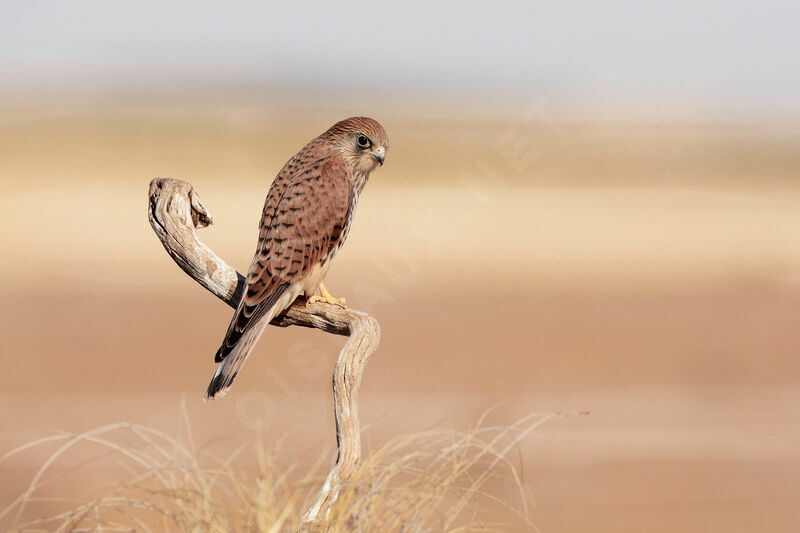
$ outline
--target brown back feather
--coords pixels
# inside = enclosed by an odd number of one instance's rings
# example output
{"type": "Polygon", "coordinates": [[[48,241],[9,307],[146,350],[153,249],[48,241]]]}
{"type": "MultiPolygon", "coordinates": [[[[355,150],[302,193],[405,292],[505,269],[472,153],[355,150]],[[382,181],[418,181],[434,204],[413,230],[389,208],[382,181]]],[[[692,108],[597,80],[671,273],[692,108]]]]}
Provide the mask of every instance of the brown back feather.
{"type": "Polygon", "coordinates": [[[322,135],[308,144],[283,167],[271,186],[265,202],[260,225],[258,247],[246,279],[246,287],[243,298],[234,314],[223,342],[215,358],[218,363],[229,353],[245,332],[257,322],[275,302],[278,289],[300,281],[337,245],[346,223],[352,191],[347,169],[342,158],[331,150],[326,139],[322,135]]]}

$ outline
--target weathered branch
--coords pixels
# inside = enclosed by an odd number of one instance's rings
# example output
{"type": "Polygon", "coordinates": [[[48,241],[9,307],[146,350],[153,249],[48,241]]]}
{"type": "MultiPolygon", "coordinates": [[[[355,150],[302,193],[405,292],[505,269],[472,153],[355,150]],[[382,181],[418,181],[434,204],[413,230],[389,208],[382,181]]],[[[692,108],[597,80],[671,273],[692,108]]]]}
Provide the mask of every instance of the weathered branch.
{"type": "MultiPolygon", "coordinates": [[[[326,332],[349,337],[339,356],[334,369],[333,380],[334,405],[338,451],[337,459],[314,503],[304,516],[300,527],[301,531],[326,529],[325,522],[339,494],[341,486],[356,471],[360,458],[360,431],[358,415],[358,389],[367,360],[378,347],[380,332],[378,321],[366,313],[323,303],[306,304],[305,299],[301,298],[270,324],[283,327],[295,325],[320,329],[326,332]]],[[[221,259],[197,238],[195,229],[205,227],[213,223],[213,219],[190,184],[181,180],[166,178],[156,178],[150,182],[148,216],[153,229],[169,254],[186,273],[219,298],[232,307],[236,307],[243,291],[245,278],[221,259]]]]}

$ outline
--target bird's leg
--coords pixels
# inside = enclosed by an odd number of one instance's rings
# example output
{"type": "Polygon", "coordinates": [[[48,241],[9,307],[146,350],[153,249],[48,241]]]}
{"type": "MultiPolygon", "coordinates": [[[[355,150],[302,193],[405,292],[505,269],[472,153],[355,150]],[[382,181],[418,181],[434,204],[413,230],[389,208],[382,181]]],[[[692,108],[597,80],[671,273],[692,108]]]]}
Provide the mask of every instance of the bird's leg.
{"type": "Polygon", "coordinates": [[[318,301],[339,306],[346,309],[346,298],[334,298],[321,282],[319,288],[320,295],[313,295],[307,301],[307,305],[318,301]]]}

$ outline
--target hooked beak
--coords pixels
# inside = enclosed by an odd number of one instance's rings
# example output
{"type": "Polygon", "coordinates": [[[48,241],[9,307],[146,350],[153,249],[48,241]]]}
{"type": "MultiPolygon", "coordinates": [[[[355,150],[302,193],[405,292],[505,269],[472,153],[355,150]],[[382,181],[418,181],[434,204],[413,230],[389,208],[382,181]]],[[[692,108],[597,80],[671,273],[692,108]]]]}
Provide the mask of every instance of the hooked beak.
{"type": "Polygon", "coordinates": [[[379,146],[373,151],[369,154],[382,166],[383,165],[385,157],[385,149],[383,146],[379,146]]]}

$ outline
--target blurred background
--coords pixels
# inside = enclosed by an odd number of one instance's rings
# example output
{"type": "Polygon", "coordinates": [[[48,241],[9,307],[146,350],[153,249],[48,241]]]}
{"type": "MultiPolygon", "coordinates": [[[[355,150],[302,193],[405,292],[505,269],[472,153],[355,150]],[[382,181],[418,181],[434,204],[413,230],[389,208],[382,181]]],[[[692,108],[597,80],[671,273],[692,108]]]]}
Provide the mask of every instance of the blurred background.
{"type": "MultiPolygon", "coordinates": [[[[200,404],[231,310],[178,270],[151,231],[146,214],[148,182],[158,175],[192,182],[217,222],[200,235],[226,261],[245,272],[255,249],[260,211],[272,178],[290,156],[336,121],[352,115],[373,116],[387,128],[392,142],[386,165],[373,174],[346,245],[327,277],[329,290],[380,320],[384,336],[362,382],[361,409],[367,447],[430,427],[468,429],[490,408],[490,423],[508,424],[530,413],[591,411],[591,415],[552,420],[522,442],[517,455],[533,498],[532,519],[541,531],[798,531],[800,523],[800,70],[797,66],[799,5],[792,2],[547,3],[521,2],[302,3],[229,2],[212,7],[192,2],[97,2],[4,2],[0,7],[0,319],[1,328],[0,453],[57,431],[81,431],[123,419],[169,431],[179,426],[184,400],[196,442],[232,447],[260,433],[311,459],[334,440],[329,374],[343,339],[308,330],[272,328],[264,335],[231,394],[214,404],[200,404]]],[[[0,507],[23,491],[46,455],[35,451],[0,465],[0,507]]],[[[90,482],[86,468],[67,477],[76,486],[90,482]]]]}

